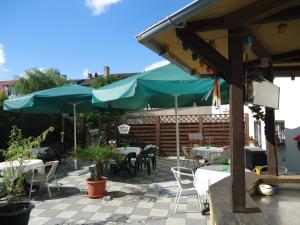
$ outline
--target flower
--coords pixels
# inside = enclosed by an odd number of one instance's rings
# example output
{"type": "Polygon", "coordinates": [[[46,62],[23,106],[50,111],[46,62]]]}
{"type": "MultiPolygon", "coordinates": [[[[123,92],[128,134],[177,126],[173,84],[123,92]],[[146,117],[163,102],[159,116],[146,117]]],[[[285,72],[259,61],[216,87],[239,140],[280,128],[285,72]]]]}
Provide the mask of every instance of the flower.
{"type": "Polygon", "coordinates": [[[300,141],[300,134],[299,134],[293,138],[295,141],[300,141]]]}

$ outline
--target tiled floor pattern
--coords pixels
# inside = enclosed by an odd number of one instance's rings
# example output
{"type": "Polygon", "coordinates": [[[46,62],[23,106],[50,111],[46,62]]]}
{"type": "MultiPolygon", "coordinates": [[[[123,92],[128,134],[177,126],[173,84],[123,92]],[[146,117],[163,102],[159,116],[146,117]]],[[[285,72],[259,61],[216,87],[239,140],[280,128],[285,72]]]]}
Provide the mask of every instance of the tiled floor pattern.
{"type": "Polygon", "coordinates": [[[41,192],[34,193],[33,198],[36,203],[35,207],[32,211],[29,224],[32,225],[77,224],[86,224],[90,225],[103,224],[150,224],[161,225],[159,224],[183,225],[188,224],[209,225],[209,217],[201,215],[196,196],[191,193],[188,193],[182,197],[176,214],[174,214],[174,193],[175,187],[170,187],[171,192],[168,194],[162,194],[150,188],[154,184],[165,183],[174,185],[174,178],[170,171],[170,167],[176,165],[176,159],[160,158],[157,163],[157,169],[148,176],[145,169],[133,177],[126,176],[110,177],[107,186],[109,198],[101,199],[90,199],[84,195],[86,187],[85,179],[90,176],[88,174],[77,176],[64,176],[65,169],[70,167],[62,166],[58,172],[60,176],[59,182],[61,186],[61,190],[59,193],[53,186],[52,191],[53,196],[50,200],[45,189],[41,192]]]}

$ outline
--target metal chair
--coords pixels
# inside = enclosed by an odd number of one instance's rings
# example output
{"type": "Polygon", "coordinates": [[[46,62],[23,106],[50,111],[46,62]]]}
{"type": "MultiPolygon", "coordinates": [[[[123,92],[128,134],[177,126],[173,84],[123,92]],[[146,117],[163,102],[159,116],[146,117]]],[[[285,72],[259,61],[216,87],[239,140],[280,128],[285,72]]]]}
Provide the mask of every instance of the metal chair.
{"type": "Polygon", "coordinates": [[[39,189],[41,189],[41,186],[43,183],[47,185],[47,187],[50,199],[52,197],[51,194],[49,186],[49,182],[52,178],[53,179],[55,180],[58,191],[60,191],[58,183],[55,175],[57,168],[59,164],[59,161],[52,161],[50,162],[46,162],[43,166],[35,167],[32,171],[30,187],[29,194],[29,200],[31,197],[32,189],[34,181],[35,182],[39,182],[40,184],[39,189]],[[51,166],[51,167],[48,173],[40,173],[36,172],[41,168],[43,167],[45,168],[49,166],[51,166]]]}
{"type": "Polygon", "coordinates": [[[188,168],[184,167],[171,167],[171,171],[172,171],[174,175],[178,185],[177,190],[175,201],[175,206],[174,213],[176,213],[179,202],[182,192],[183,191],[195,191],[197,195],[199,207],[200,207],[200,211],[202,209],[201,206],[200,196],[195,188],[194,184],[195,180],[195,177],[193,169],[188,168]]]}
{"type": "Polygon", "coordinates": [[[203,157],[190,154],[190,152],[189,147],[185,146],[182,146],[182,150],[185,158],[184,157],[185,161],[185,164],[183,164],[187,167],[189,167],[189,165],[190,159],[193,163],[194,168],[200,167],[204,165],[206,162],[205,158],[203,158],[203,157]]]}

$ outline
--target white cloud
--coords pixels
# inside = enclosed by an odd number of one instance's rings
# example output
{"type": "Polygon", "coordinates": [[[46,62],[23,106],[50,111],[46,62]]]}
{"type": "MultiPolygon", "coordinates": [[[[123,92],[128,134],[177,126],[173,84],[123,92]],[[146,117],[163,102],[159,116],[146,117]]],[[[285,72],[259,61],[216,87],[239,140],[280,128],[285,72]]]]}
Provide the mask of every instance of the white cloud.
{"type": "Polygon", "coordinates": [[[85,0],[85,2],[86,6],[90,8],[92,11],[93,15],[99,15],[106,12],[112,4],[116,4],[122,1],[123,0],[85,0]]]}
{"type": "Polygon", "coordinates": [[[0,65],[3,65],[4,64],[6,60],[5,59],[4,48],[2,44],[0,42],[0,65]]]}
{"type": "Polygon", "coordinates": [[[170,63],[170,62],[166,60],[162,60],[162,61],[157,62],[150,65],[145,68],[144,71],[146,71],[153,70],[153,69],[161,67],[166,65],[170,63]]]}
{"type": "Polygon", "coordinates": [[[86,78],[88,77],[89,70],[87,69],[85,69],[82,73],[83,77],[86,78]]]}

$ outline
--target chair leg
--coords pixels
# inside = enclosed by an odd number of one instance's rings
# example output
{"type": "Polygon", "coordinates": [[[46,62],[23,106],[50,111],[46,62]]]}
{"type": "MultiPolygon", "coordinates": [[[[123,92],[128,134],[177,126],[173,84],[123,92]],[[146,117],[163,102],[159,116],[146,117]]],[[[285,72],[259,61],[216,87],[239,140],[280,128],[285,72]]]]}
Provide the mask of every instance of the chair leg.
{"type": "Polygon", "coordinates": [[[49,186],[49,183],[48,182],[46,183],[49,195],[50,198],[52,198],[49,186]]]}
{"type": "Polygon", "coordinates": [[[200,210],[201,212],[202,208],[200,198],[200,196],[197,192],[198,205],[199,204],[200,210]]]}
{"type": "Polygon", "coordinates": [[[177,209],[181,195],[181,188],[179,191],[179,194],[176,202],[175,205],[174,213],[178,212],[177,211],[177,209]]]}
{"type": "Polygon", "coordinates": [[[33,184],[33,179],[31,179],[31,181],[29,193],[29,200],[31,197],[32,190],[33,184]]]}
{"type": "Polygon", "coordinates": [[[60,188],[57,181],[56,176],[55,177],[54,176],[55,180],[58,191],[60,191],[60,188]]]}

